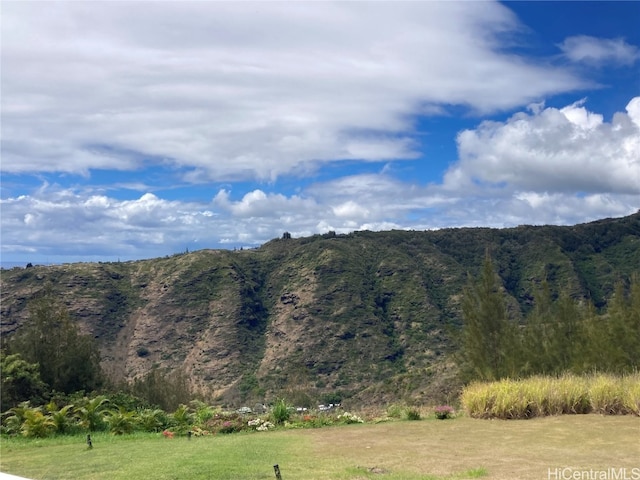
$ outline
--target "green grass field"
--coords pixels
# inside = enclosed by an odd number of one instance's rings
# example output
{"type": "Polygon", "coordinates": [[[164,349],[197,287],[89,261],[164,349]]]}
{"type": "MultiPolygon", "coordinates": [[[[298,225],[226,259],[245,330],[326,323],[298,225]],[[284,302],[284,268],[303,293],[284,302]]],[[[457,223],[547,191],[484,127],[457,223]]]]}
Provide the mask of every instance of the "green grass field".
{"type": "Polygon", "coordinates": [[[450,420],[395,421],[376,424],[352,425],[303,430],[284,430],[193,438],[189,441],[185,437],[165,438],[160,434],[138,434],[117,437],[106,433],[92,435],[94,448],[89,450],[84,442],[85,436],[58,437],[40,440],[2,438],[0,462],[0,471],[39,480],[52,479],[86,480],[175,479],[275,479],[273,464],[279,464],[283,480],[341,479],[346,480],[382,479],[396,480],[485,478],[490,479],[548,479],[549,469],[568,468],[583,470],[627,469],[627,476],[640,471],[640,418],[632,416],[566,415],[528,420],[482,420],[463,417],[450,420]]]}

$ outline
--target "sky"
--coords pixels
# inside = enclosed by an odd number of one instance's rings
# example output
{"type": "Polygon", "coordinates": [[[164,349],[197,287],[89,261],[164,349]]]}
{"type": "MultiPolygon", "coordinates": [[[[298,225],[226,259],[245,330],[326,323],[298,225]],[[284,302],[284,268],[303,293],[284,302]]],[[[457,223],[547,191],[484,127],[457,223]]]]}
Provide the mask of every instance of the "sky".
{"type": "Polygon", "coordinates": [[[360,230],[427,230],[454,227],[506,227],[543,224],[570,225],[636,213],[640,201],[640,2],[494,2],[490,1],[340,2],[2,1],[1,7],[1,121],[0,252],[2,264],[135,260],[209,248],[253,248],[288,231],[295,238],[334,231],[340,234],[360,230]]]}

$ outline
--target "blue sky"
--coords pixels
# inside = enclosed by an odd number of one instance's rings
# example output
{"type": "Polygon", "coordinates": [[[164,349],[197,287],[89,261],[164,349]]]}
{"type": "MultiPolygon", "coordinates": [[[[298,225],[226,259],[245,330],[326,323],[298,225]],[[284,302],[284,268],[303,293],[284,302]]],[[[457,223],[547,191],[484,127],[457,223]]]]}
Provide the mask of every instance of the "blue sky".
{"type": "Polygon", "coordinates": [[[2,67],[1,262],[44,263],[149,258],[203,248],[255,247],[288,231],[295,237],[334,231],[416,229],[473,226],[507,227],[522,224],[572,224],[633,213],[640,208],[640,2],[194,2],[7,2],[2,3],[2,67]]]}

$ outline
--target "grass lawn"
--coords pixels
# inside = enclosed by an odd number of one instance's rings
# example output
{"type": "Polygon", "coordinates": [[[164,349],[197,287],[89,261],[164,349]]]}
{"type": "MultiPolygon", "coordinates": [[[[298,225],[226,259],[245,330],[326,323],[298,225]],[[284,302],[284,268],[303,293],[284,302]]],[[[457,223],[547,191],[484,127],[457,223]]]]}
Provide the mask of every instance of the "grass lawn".
{"type": "Polygon", "coordinates": [[[283,480],[364,479],[396,480],[485,478],[490,479],[549,479],[549,470],[569,468],[573,471],[617,469],[626,468],[628,478],[636,471],[640,476],[640,418],[629,416],[568,415],[511,421],[462,418],[447,420],[397,421],[378,424],[353,425],[309,430],[287,430],[193,438],[190,442],[185,437],[168,439],[159,434],[138,434],[120,437],[103,434],[93,435],[94,449],[88,450],[82,437],[62,437],[44,440],[2,439],[0,454],[0,470],[38,480],[53,479],[181,479],[275,479],[273,465],[279,463],[283,480]]]}

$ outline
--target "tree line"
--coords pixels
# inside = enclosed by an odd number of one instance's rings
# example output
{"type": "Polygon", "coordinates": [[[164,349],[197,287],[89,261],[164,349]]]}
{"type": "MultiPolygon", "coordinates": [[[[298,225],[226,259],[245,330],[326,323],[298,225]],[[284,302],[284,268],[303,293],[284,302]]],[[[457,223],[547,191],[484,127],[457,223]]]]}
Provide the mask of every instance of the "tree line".
{"type": "Polygon", "coordinates": [[[534,293],[534,307],[523,319],[514,318],[510,312],[502,284],[494,269],[491,259],[487,255],[478,278],[470,278],[464,292],[462,303],[463,326],[459,336],[459,350],[457,355],[462,373],[466,380],[493,380],[523,377],[538,374],[582,373],[593,372],[627,373],[640,369],[640,280],[636,274],[626,284],[622,281],[618,282],[605,310],[599,313],[589,300],[573,298],[565,291],[554,297],[547,282],[543,281],[534,293]]]}

